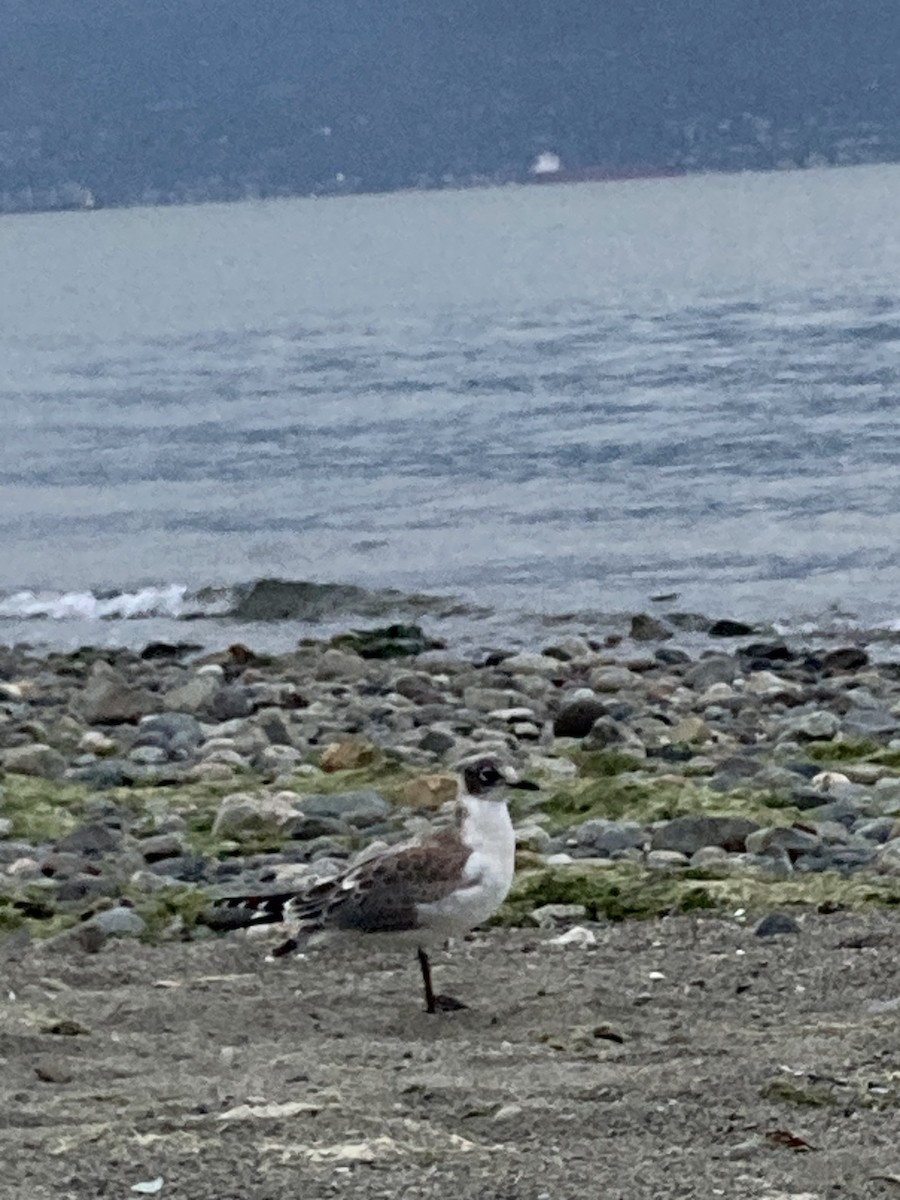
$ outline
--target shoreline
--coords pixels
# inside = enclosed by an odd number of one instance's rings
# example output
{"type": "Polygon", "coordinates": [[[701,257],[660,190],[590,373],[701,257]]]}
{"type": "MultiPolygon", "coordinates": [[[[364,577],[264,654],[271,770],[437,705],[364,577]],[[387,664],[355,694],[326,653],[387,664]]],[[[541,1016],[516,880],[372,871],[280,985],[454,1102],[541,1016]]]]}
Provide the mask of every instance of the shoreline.
{"type": "Polygon", "coordinates": [[[425,819],[447,820],[456,786],[448,773],[457,760],[476,750],[499,749],[543,787],[530,802],[513,807],[519,851],[518,877],[499,923],[565,925],[702,910],[753,921],[773,910],[863,908],[900,903],[900,661],[877,662],[859,644],[822,645],[815,654],[796,639],[760,638],[734,622],[711,650],[686,649],[671,629],[643,613],[633,618],[630,638],[594,641],[566,635],[546,641],[541,652],[495,650],[472,661],[410,625],[302,643],[289,654],[263,655],[238,644],[211,654],[160,642],[138,651],[85,648],[67,653],[0,649],[0,929],[11,939],[51,937],[79,951],[118,935],[160,939],[213,936],[205,923],[210,898],[230,892],[285,889],[311,873],[335,869],[374,840],[398,841],[425,819]]]}

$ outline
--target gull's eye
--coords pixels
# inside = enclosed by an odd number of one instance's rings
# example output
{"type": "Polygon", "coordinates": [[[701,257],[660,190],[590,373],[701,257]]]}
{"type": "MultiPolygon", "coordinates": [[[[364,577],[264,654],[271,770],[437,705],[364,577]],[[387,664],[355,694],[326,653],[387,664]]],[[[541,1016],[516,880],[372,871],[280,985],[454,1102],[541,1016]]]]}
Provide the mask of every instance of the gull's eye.
{"type": "Polygon", "coordinates": [[[479,780],[483,786],[491,786],[499,782],[501,777],[495,767],[487,765],[479,769],[478,776],[479,780]]]}

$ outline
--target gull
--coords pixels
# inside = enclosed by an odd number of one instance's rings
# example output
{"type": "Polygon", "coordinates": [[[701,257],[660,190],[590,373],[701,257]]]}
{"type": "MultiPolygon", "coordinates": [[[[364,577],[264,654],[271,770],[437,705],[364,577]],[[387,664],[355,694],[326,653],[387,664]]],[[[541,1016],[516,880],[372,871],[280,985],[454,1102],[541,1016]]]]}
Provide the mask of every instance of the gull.
{"type": "Polygon", "coordinates": [[[285,923],[291,935],[271,952],[271,959],[297,952],[312,934],[326,932],[365,936],[386,935],[392,940],[415,945],[424,987],[426,1010],[430,1014],[467,1007],[453,997],[434,994],[427,946],[468,932],[496,912],[508,894],[514,875],[515,837],[506,802],[506,788],[537,790],[537,785],[520,777],[496,755],[482,755],[461,764],[456,822],[373,854],[332,878],[314,881],[301,890],[272,895],[231,897],[218,901],[218,906],[241,909],[249,918],[246,924],[285,923]]]}

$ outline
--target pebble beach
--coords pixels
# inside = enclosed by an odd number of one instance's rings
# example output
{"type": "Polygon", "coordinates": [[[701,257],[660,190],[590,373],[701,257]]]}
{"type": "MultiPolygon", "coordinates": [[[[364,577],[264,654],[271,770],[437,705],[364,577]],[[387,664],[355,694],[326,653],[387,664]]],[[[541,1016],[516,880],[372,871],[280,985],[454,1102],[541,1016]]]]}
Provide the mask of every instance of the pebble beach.
{"type": "Polygon", "coordinates": [[[406,838],[426,821],[451,820],[455,795],[454,764],[471,753],[497,749],[542,788],[513,807],[519,851],[517,884],[498,920],[505,924],[562,923],[708,910],[745,919],[794,906],[830,910],[896,904],[900,898],[900,664],[872,660],[864,647],[761,641],[743,626],[725,622],[715,645],[694,658],[663,621],[638,613],[619,638],[566,637],[537,650],[458,656],[411,625],[302,643],[291,653],[264,657],[241,645],[201,654],[182,645],[154,643],[140,651],[91,649],[40,655],[19,647],[0,654],[0,924],[6,937],[62,938],[98,947],[110,935],[160,939],[211,937],[209,902],[230,892],[278,890],[337,869],[372,845],[406,838]]]}

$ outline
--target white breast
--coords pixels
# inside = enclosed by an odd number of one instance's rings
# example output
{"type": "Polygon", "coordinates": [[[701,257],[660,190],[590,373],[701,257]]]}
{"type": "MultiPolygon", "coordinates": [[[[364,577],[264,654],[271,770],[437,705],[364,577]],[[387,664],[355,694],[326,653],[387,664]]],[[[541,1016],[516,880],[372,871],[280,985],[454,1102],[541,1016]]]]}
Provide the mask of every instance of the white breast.
{"type": "Polygon", "coordinates": [[[515,836],[506,806],[503,802],[467,797],[463,801],[467,813],[460,830],[463,839],[472,849],[464,869],[459,888],[439,901],[416,906],[422,925],[438,936],[453,936],[474,928],[496,912],[508,893],[513,879],[515,863],[515,836]]]}

